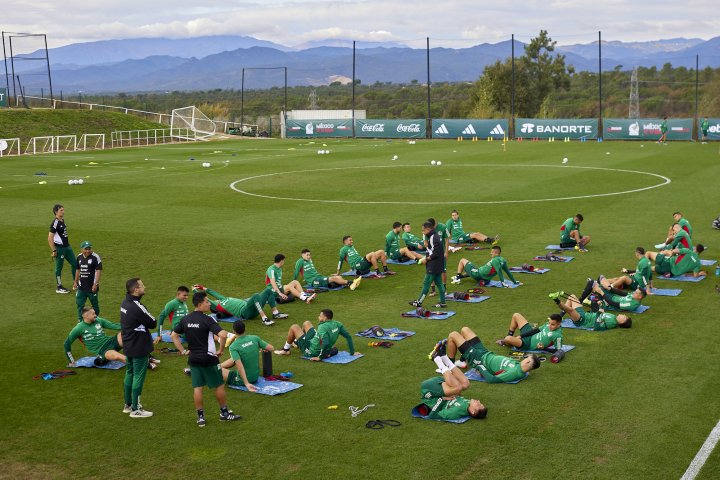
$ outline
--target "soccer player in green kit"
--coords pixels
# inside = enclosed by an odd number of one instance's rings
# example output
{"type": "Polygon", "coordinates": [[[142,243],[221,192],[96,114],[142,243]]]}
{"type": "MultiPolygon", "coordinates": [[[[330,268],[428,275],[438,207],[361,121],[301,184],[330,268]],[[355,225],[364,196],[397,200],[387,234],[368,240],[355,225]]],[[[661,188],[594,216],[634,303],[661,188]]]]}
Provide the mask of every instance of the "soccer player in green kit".
{"type": "Polygon", "coordinates": [[[477,281],[485,283],[489,282],[494,276],[498,276],[503,286],[507,286],[504,279],[503,271],[514,284],[521,284],[514,277],[508,267],[507,262],[501,255],[501,247],[496,245],[492,247],[490,254],[491,258],[487,263],[479,267],[463,257],[458,264],[457,275],[453,276],[451,280],[452,284],[460,284],[463,278],[470,277],[477,281]]]}
{"type": "Polygon", "coordinates": [[[594,282],[592,279],[588,279],[588,283],[593,282],[592,291],[599,296],[598,300],[604,303],[605,305],[614,307],[615,309],[627,311],[635,311],[641,304],[646,295],[646,291],[641,288],[637,288],[630,292],[614,288],[606,278],[601,275],[598,280],[598,282],[594,282]]]}
{"type": "MultiPolygon", "coordinates": [[[[87,349],[99,358],[95,361],[101,364],[110,361],[116,360],[126,362],[126,356],[118,352],[122,349],[122,339],[120,333],[113,336],[105,335],[104,328],[120,331],[121,327],[119,323],[111,322],[103,318],[98,317],[94,309],[88,306],[82,308],[82,320],[72,329],[64,343],[64,347],[69,367],[76,367],[76,363],[71,351],[71,345],[75,340],[80,339],[87,349]]],[[[153,369],[155,364],[150,362],[150,368],[153,369]]]]}
{"type": "Polygon", "coordinates": [[[318,316],[318,325],[317,330],[310,321],[304,322],[302,328],[297,323],[290,327],[283,349],[275,350],[275,354],[282,355],[290,355],[290,350],[294,344],[300,350],[302,355],[308,357],[313,361],[320,361],[338,353],[334,346],[340,334],[346,339],[350,355],[360,355],[360,352],[355,351],[352,336],[346,329],[342,323],[333,319],[334,313],[328,309],[323,309],[318,316]]]}
{"type": "Polygon", "coordinates": [[[309,295],[303,291],[302,285],[297,280],[293,280],[286,285],[282,284],[282,268],[285,262],[286,257],[282,254],[277,254],[274,258],[274,262],[266,271],[266,276],[265,280],[266,286],[266,290],[270,290],[279,298],[281,303],[287,300],[290,294],[309,304],[316,298],[316,294],[309,295]]]}
{"type": "Polygon", "coordinates": [[[296,261],[293,279],[297,281],[301,275],[306,285],[311,288],[333,288],[350,284],[350,289],[355,290],[360,284],[362,277],[358,276],[353,282],[349,282],[340,275],[322,276],[316,269],[311,257],[311,252],[308,248],[301,251],[301,257],[296,261]]]}
{"type": "Polygon", "coordinates": [[[560,297],[564,295],[564,292],[554,292],[548,296],[560,307],[563,312],[567,314],[575,326],[586,328],[590,328],[596,331],[602,331],[617,328],[632,328],[632,318],[622,313],[617,315],[605,312],[602,310],[595,312],[586,312],[583,308],[579,299],[574,295],[569,295],[565,303],[560,302],[560,297]]]}
{"type": "Polygon", "coordinates": [[[415,252],[406,247],[400,247],[400,233],[403,225],[399,222],[394,222],[393,226],[386,236],[385,243],[385,247],[384,251],[387,257],[393,260],[402,262],[410,260],[418,260],[424,256],[415,252]]]}
{"type": "MultiPolygon", "coordinates": [[[[484,379],[488,383],[502,383],[511,382],[522,379],[530,371],[539,367],[541,363],[538,357],[532,353],[521,361],[493,353],[488,351],[474,332],[468,327],[463,327],[460,332],[454,331],[449,334],[446,341],[447,355],[451,361],[455,362],[455,355],[459,351],[461,355],[459,366],[465,366],[475,369],[484,379]]],[[[436,349],[445,341],[444,339],[436,345],[436,349]]]]}
{"type": "Polygon", "coordinates": [[[402,226],[403,234],[402,232],[401,237],[405,244],[408,249],[412,251],[417,252],[425,253],[426,249],[422,239],[418,237],[411,233],[411,227],[410,223],[403,223],[402,226]]]}
{"type": "Polygon", "coordinates": [[[518,313],[514,313],[511,320],[507,336],[500,340],[497,340],[497,344],[504,346],[513,346],[522,351],[555,349],[559,350],[562,346],[563,335],[561,326],[562,318],[561,314],[553,314],[548,317],[548,321],[540,328],[534,328],[522,314],[518,313]],[[520,336],[515,336],[515,331],[520,328],[520,336]]]}
{"type": "Polygon", "coordinates": [[[674,248],[680,244],[686,248],[692,248],[692,236],[693,230],[689,221],[685,218],[681,212],[674,212],[673,215],[674,223],[669,227],[668,236],[664,242],[655,246],[656,249],[661,250],[670,249],[674,248]],[[680,236],[680,240],[675,244],[676,236],[680,236]],[[679,233],[681,229],[686,233],[679,233]],[[677,224],[680,228],[676,227],[677,224]]]}
{"type": "Polygon", "coordinates": [[[343,245],[339,252],[339,260],[336,275],[340,275],[343,262],[347,262],[351,269],[355,270],[357,275],[361,276],[366,274],[373,270],[380,276],[385,275],[393,275],[396,273],[388,270],[387,263],[387,256],[383,250],[379,250],[368,253],[363,258],[354,247],[354,241],[351,236],[347,235],[342,238],[343,245]],[[379,263],[383,268],[381,273],[379,263]]]}
{"type": "Polygon", "coordinates": [[[661,135],[658,141],[659,144],[662,143],[666,145],[667,137],[667,132],[668,128],[667,123],[667,116],[665,116],[660,126],[661,135]]]}
{"type": "Polygon", "coordinates": [[[465,375],[446,354],[444,343],[434,349],[430,356],[438,367],[437,371],[443,376],[427,379],[421,383],[421,393],[422,403],[418,406],[418,410],[422,415],[431,419],[454,420],[462,418],[469,415],[477,419],[487,418],[487,407],[476,399],[467,399],[458,395],[469,388],[470,383],[465,375]]]}
{"type": "MultiPolygon", "coordinates": [[[[459,212],[456,210],[451,211],[451,218],[446,221],[446,227],[451,235],[450,243],[461,244],[466,243],[485,242],[495,245],[499,240],[500,236],[498,235],[491,237],[479,232],[466,233],[463,229],[463,223],[459,216],[459,212]]],[[[451,246],[450,251],[456,251],[451,246]]]]}
{"type": "Polygon", "coordinates": [[[707,117],[706,115],[702,121],[701,120],[700,126],[700,130],[702,133],[701,140],[701,144],[707,144],[709,126],[709,122],[707,117]]]}
{"type": "Polygon", "coordinates": [[[645,255],[645,250],[642,246],[635,249],[635,256],[639,260],[635,270],[622,269],[622,273],[627,274],[622,276],[608,279],[608,281],[613,288],[627,288],[630,290],[635,290],[639,288],[643,290],[650,296],[652,288],[652,270],[650,261],[645,255]]]}
{"type": "Polygon", "coordinates": [[[92,244],[88,241],[83,241],[80,246],[81,248],[81,254],[77,256],[76,261],[77,268],[73,285],[73,289],[76,290],[76,302],[78,313],[78,321],[82,321],[82,310],[88,298],[96,313],[100,314],[98,294],[103,265],[100,256],[92,250],[92,244]]]}
{"type": "Polygon", "coordinates": [[[162,326],[166,318],[171,321],[170,329],[167,333],[171,333],[173,329],[185,315],[187,315],[189,312],[186,302],[189,295],[189,288],[186,286],[179,286],[177,290],[176,297],[169,301],[159,315],[157,320],[158,326],[157,336],[154,340],[154,344],[160,343],[163,332],[162,326]]]}
{"type": "Polygon", "coordinates": [[[579,213],[572,217],[568,218],[561,226],[560,231],[560,248],[567,248],[574,247],[578,250],[585,250],[585,246],[589,243],[591,239],[589,235],[583,236],[580,231],[580,225],[585,218],[579,213]]]}
{"type": "Polygon", "coordinates": [[[442,276],[444,272],[445,260],[445,245],[442,241],[440,236],[435,230],[434,223],[428,221],[423,224],[423,230],[424,238],[427,238],[427,255],[419,260],[418,263],[426,265],[426,273],[421,294],[417,300],[409,302],[413,307],[421,307],[424,300],[428,294],[432,283],[436,286],[439,292],[439,302],[433,307],[438,308],[446,308],[445,297],[446,290],[442,276]]]}
{"type": "Polygon", "coordinates": [[[266,289],[259,293],[254,294],[247,299],[243,299],[231,297],[227,297],[213,290],[202,285],[193,285],[193,292],[207,292],[212,312],[221,315],[225,315],[229,317],[237,317],[244,320],[255,319],[259,314],[264,325],[269,326],[274,324],[273,320],[286,318],[289,316],[278,311],[274,293],[271,289],[266,289]],[[268,303],[272,310],[272,321],[267,317],[262,309],[268,303]],[[212,300],[210,296],[217,300],[212,300]]]}
{"type": "Polygon", "coordinates": [[[274,347],[257,336],[245,334],[245,323],[241,320],[236,320],[233,324],[233,330],[235,335],[231,340],[229,335],[228,340],[230,343],[228,348],[231,358],[221,363],[223,378],[228,385],[244,385],[251,392],[257,391],[253,384],[260,378],[259,351],[265,351],[269,352],[274,351],[274,347]]]}
{"type": "Polygon", "coordinates": [[[656,263],[652,270],[656,273],[668,277],[686,275],[695,277],[706,276],[707,272],[701,270],[701,264],[699,256],[704,250],[703,244],[699,244],[692,248],[676,248],[672,250],[666,250],[662,252],[647,252],[645,256],[656,263]]]}
{"type": "Polygon", "coordinates": [[[63,260],[67,261],[70,265],[72,278],[75,279],[76,275],[76,257],[69,243],[67,228],[64,219],[65,210],[62,204],[55,204],[53,208],[54,218],[50,226],[48,237],[48,243],[51,250],[51,255],[55,261],[55,276],[57,284],[56,293],[66,294],[70,292],[62,286],[61,276],[63,265],[63,260]]]}

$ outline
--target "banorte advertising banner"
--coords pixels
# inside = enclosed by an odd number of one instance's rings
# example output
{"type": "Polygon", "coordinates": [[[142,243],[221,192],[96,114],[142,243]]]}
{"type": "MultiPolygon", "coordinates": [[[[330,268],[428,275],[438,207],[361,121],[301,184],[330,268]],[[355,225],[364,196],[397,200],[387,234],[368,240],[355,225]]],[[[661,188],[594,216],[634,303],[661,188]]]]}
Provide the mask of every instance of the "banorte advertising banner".
{"type": "Polygon", "coordinates": [[[352,137],[352,120],[346,119],[325,119],[321,120],[287,120],[286,125],[286,138],[319,138],[342,137],[352,137]]]}
{"type": "MultiPolygon", "coordinates": [[[[603,135],[605,140],[653,140],[657,141],[661,135],[661,129],[662,119],[615,119],[609,118],[603,120],[603,135]]],[[[693,128],[693,119],[679,119],[675,118],[667,120],[667,140],[683,140],[687,141],[692,140],[693,128]]]]}
{"type": "Polygon", "coordinates": [[[515,121],[515,127],[514,136],[517,138],[535,138],[546,139],[551,138],[560,139],[567,138],[578,140],[583,138],[588,139],[595,139],[598,135],[598,119],[539,119],[517,118],[515,121]]]}
{"type": "Polygon", "coordinates": [[[426,123],[425,119],[401,119],[397,120],[383,119],[367,119],[361,120],[359,119],[355,121],[355,136],[359,138],[426,138],[426,123]]]}
{"type": "Polygon", "coordinates": [[[496,139],[502,139],[508,136],[508,119],[434,119],[432,121],[432,138],[437,139],[456,139],[460,137],[467,139],[472,138],[485,139],[489,137],[496,139]]]}

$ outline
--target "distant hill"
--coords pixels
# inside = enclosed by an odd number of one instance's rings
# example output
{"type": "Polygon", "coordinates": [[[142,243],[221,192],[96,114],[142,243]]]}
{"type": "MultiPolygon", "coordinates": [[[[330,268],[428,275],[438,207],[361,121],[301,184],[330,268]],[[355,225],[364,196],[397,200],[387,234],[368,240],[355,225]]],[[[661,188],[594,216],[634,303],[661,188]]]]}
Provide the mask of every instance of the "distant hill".
{"type": "MultiPolygon", "coordinates": [[[[321,85],[330,83],[339,77],[352,77],[352,47],[344,46],[348,41],[335,41],[340,46],[312,46],[298,50],[250,37],[230,36],[210,36],[190,39],[133,39],[74,44],[49,50],[55,91],[100,93],[240,88],[243,67],[246,89],[283,86],[284,70],[249,70],[253,68],[287,67],[289,85],[321,85]]],[[[636,66],[660,66],[669,62],[676,66],[695,67],[695,55],[700,55],[700,67],[720,67],[720,36],[707,41],[681,38],[648,42],[603,42],[603,68],[610,71],[620,65],[626,70],[636,66]]],[[[363,47],[356,52],[356,76],[364,85],[377,82],[408,83],[415,80],[423,84],[427,79],[425,50],[396,45],[380,45],[362,41],[363,47]]],[[[431,65],[430,79],[434,82],[477,81],[485,66],[511,56],[511,44],[508,40],[492,44],[486,43],[467,48],[432,48],[430,53],[431,65]]],[[[574,66],[577,71],[597,71],[597,42],[586,44],[558,46],[557,52],[566,55],[567,63],[574,66]]],[[[27,94],[38,91],[45,79],[20,72],[27,94]]],[[[524,54],[524,44],[515,41],[516,57],[524,54]]]]}

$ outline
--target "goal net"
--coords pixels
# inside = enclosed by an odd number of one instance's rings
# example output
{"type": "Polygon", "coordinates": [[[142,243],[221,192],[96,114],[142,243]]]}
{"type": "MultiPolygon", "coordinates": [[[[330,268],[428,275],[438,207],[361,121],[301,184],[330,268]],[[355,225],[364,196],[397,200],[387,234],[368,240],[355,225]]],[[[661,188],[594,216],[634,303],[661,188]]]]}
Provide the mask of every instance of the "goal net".
{"type": "Polygon", "coordinates": [[[194,106],[190,106],[172,110],[171,123],[171,129],[189,129],[195,133],[196,138],[201,139],[209,137],[215,134],[216,130],[216,126],[214,122],[194,106]]]}

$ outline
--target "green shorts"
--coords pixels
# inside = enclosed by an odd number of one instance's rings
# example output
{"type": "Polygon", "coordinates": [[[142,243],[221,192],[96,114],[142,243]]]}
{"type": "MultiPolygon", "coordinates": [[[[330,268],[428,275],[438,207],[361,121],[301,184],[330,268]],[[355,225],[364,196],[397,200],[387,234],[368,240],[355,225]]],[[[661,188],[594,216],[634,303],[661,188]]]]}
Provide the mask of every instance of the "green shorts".
{"type": "Polygon", "coordinates": [[[596,320],[598,316],[598,312],[589,312],[585,311],[583,307],[576,307],[575,311],[579,314],[580,318],[577,322],[573,321],[574,325],[585,327],[593,327],[596,320]]]}
{"type": "Polygon", "coordinates": [[[309,282],[308,283],[309,286],[315,288],[328,288],[329,286],[329,281],[328,277],[315,277],[309,282]]]}
{"type": "MultiPolygon", "coordinates": [[[[232,370],[228,372],[228,377],[225,383],[230,386],[244,386],[244,383],[241,378],[239,374],[236,370],[232,370]]],[[[248,381],[251,383],[257,382],[258,378],[248,377],[248,381]]]]}
{"type": "Polygon", "coordinates": [[[354,266],[354,268],[358,274],[363,275],[369,273],[372,267],[372,264],[364,258],[361,261],[357,262],[354,266]]]}
{"type": "MultiPolygon", "coordinates": [[[[521,337],[522,343],[521,350],[531,350],[531,340],[532,336],[521,337]]],[[[527,322],[520,330],[521,335],[530,332],[534,330],[532,326],[527,322]]]]}
{"type": "Polygon", "coordinates": [[[96,354],[101,357],[105,359],[105,353],[110,350],[120,351],[122,348],[119,343],[116,335],[109,338],[105,343],[99,350],[96,354]]]}
{"type": "Polygon", "coordinates": [[[192,387],[195,388],[202,387],[207,385],[211,390],[223,384],[222,374],[220,364],[207,366],[201,366],[189,365],[191,375],[192,387]]]}
{"type": "Polygon", "coordinates": [[[433,398],[440,398],[446,395],[445,394],[442,384],[444,381],[444,377],[434,377],[421,382],[421,394],[423,399],[425,400],[433,398]]]}
{"type": "Polygon", "coordinates": [[[479,268],[471,262],[467,262],[463,270],[472,278],[477,281],[484,281],[486,282],[490,280],[482,276],[479,272],[479,268]]]}
{"type": "Polygon", "coordinates": [[[569,237],[567,238],[561,238],[560,241],[560,247],[563,248],[567,248],[574,247],[578,244],[577,243],[575,239],[569,237]]]}
{"type": "Polygon", "coordinates": [[[461,235],[455,240],[456,245],[457,244],[468,243],[472,243],[473,241],[470,233],[465,233],[461,235]]]}
{"type": "Polygon", "coordinates": [[[655,273],[660,274],[670,273],[672,266],[672,262],[670,258],[663,255],[657,254],[655,261],[655,273]]]}
{"type": "Polygon", "coordinates": [[[306,332],[299,338],[295,342],[300,350],[304,356],[312,356],[311,345],[311,341],[315,336],[317,332],[315,328],[311,328],[306,332]]]}

